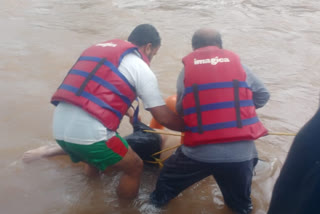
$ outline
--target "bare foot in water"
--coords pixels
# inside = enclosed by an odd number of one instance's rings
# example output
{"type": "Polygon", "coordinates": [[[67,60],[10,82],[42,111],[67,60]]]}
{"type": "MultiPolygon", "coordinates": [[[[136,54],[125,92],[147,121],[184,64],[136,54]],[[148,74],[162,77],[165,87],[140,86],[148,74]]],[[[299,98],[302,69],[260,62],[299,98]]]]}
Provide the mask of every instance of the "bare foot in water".
{"type": "Polygon", "coordinates": [[[28,163],[39,159],[44,158],[50,157],[58,155],[66,155],[66,154],[58,144],[54,144],[50,145],[47,145],[39,147],[35,149],[29,150],[24,153],[22,157],[23,162],[28,163]]]}

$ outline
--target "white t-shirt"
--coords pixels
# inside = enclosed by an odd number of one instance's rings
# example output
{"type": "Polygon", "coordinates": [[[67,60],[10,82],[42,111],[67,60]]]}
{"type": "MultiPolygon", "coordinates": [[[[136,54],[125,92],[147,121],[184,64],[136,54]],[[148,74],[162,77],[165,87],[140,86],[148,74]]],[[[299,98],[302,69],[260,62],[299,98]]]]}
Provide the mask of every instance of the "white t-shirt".
{"type": "MultiPolygon", "coordinates": [[[[71,104],[60,102],[55,110],[53,120],[53,134],[56,140],[63,140],[72,143],[87,145],[100,141],[108,139],[115,135],[115,132],[108,130],[102,123],[80,108],[71,104]]],[[[137,96],[142,100],[145,109],[153,108],[158,106],[165,105],[165,103],[160,93],[156,77],[147,64],[135,53],[130,53],[124,57],[119,67],[119,71],[124,75],[129,82],[136,90],[137,96]]]]}

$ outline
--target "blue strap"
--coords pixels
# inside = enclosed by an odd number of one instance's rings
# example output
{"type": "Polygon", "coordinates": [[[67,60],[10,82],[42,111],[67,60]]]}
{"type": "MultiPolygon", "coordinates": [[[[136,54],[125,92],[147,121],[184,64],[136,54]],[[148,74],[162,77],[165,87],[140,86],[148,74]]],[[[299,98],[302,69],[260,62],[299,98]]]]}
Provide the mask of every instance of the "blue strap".
{"type": "MultiPolygon", "coordinates": [[[[216,83],[199,84],[198,86],[198,89],[199,91],[212,89],[229,88],[233,88],[233,82],[218,82],[216,83]]],[[[245,81],[239,81],[239,88],[249,88],[249,87],[245,81]]],[[[188,87],[186,87],[184,92],[184,96],[189,93],[192,93],[193,91],[192,86],[188,87]]]]}
{"type": "Polygon", "coordinates": [[[202,121],[201,108],[199,94],[198,86],[197,84],[193,84],[192,86],[193,90],[194,100],[195,104],[195,108],[197,117],[198,131],[200,134],[203,133],[202,124],[203,126],[202,121]]]}
{"type": "Polygon", "coordinates": [[[78,96],[82,95],[80,94],[82,93],[89,82],[104,63],[106,60],[106,58],[102,58],[99,62],[89,74],[85,79],[78,90],[76,94],[78,96]]]}
{"type": "MultiPolygon", "coordinates": [[[[214,103],[211,104],[201,105],[200,110],[201,112],[213,110],[229,108],[234,108],[235,106],[235,105],[234,101],[230,101],[226,102],[214,103]]],[[[240,107],[254,106],[254,104],[252,100],[240,100],[240,107]]],[[[195,107],[191,107],[184,110],[184,114],[185,116],[191,114],[196,113],[196,109],[195,107]]]]}
{"type": "MultiPolygon", "coordinates": [[[[123,74],[121,73],[120,72],[117,67],[114,66],[110,61],[106,60],[104,63],[104,65],[108,67],[117,75],[130,87],[132,91],[135,91],[134,87],[130,84],[123,74]]],[[[98,57],[85,56],[81,56],[78,60],[79,61],[89,61],[98,62],[102,59],[98,57]]]]}
{"type": "MultiPolygon", "coordinates": [[[[84,90],[80,96],[84,97],[89,100],[96,104],[105,109],[107,109],[111,111],[116,114],[120,121],[122,118],[122,114],[118,111],[113,108],[109,105],[101,100],[95,96],[85,91],[84,90]]],[[[75,94],[78,90],[78,88],[66,84],[62,84],[59,88],[59,89],[63,89],[74,93],[75,94]]]]}
{"type": "Polygon", "coordinates": [[[240,109],[241,105],[240,107],[240,103],[239,86],[239,81],[237,80],[233,80],[233,82],[234,88],[233,86],[234,94],[234,102],[236,115],[237,121],[237,126],[238,128],[242,128],[241,114],[240,109]]]}
{"type": "MultiPolygon", "coordinates": [[[[137,97],[136,101],[137,99],[138,104],[134,112],[133,124],[134,124],[138,123],[138,119],[139,109],[139,102],[137,97]]],[[[133,105],[132,108],[134,109],[133,105]]]]}
{"type": "MultiPolygon", "coordinates": [[[[130,99],[121,93],[115,86],[101,78],[97,76],[93,76],[91,80],[92,80],[98,83],[104,87],[110,90],[116,94],[129,106],[131,105],[131,103],[130,99]]],[[[86,77],[90,74],[84,71],[74,69],[70,71],[70,74],[78,75],[84,77],[86,77]]]]}
{"type": "Polygon", "coordinates": [[[119,67],[119,66],[122,61],[122,60],[126,54],[127,55],[129,53],[131,53],[135,51],[136,50],[138,50],[138,48],[134,47],[132,48],[131,48],[127,50],[123,53],[122,54],[119,59],[119,62],[117,66],[119,67]]]}
{"type": "MultiPolygon", "coordinates": [[[[202,129],[205,131],[211,131],[221,129],[232,128],[237,127],[237,121],[229,121],[231,122],[216,123],[207,125],[203,125],[202,129]]],[[[253,124],[259,122],[259,119],[256,117],[252,117],[254,118],[244,119],[242,121],[242,125],[245,126],[253,124]]],[[[189,127],[187,125],[185,129],[194,133],[198,133],[198,126],[193,127],[189,127]]]]}

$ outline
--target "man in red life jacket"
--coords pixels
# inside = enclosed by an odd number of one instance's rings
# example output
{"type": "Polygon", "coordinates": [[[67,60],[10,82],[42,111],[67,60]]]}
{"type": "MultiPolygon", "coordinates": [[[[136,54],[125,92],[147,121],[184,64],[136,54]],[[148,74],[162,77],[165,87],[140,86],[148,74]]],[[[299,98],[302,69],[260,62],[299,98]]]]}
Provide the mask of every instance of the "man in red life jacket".
{"type": "Polygon", "coordinates": [[[139,190],[140,180],[143,165],[142,161],[123,138],[116,132],[124,115],[129,116],[131,121],[135,113],[131,107],[132,102],[138,97],[142,100],[144,106],[161,124],[170,129],[182,131],[184,127],[183,119],[171,111],[166,105],[160,94],[156,78],[149,67],[149,63],[160,47],[160,37],[157,31],[152,25],[143,24],[136,27],[129,36],[127,41],[116,39],[96,44],[84,50],[65,78],[51,99],[51,103],[57,106],[54,113],[53,122],[53,134],[57,142],[75,163],[81,161],[87,163],[87,174],[98,171],[104,172],[109,166],[123,171],[117,190],[119,197],[126,198],[132,198],[136,196],[139,190]]]}
{"type": "Polygon", "coordinates": [[[222,49],[221,35],[216,31],[211,29],[200,29],[193,34],[192,42],[193,52],[183,58],[184,68],[178,77],[177,86],[177,102],[176,109],[178,113],[184,117],[186,129],[183,145],[166,161],[157,181],[156,189],[151,195],[151,203],[159,207],[165,205],[186,188],[210,175],[214,177],[222,192],[226,205],[236,213],[242,214],[251,213],[252,205],[250,196],[253,171],[259,157],[253,140],[267,134],[267,130],[263,127],[256,114],[255,109],[264,106],[269,98],[269,93],[260,80],[251,73],[249,69],[242,65],[238,56],[230,51],[222,49]]]}

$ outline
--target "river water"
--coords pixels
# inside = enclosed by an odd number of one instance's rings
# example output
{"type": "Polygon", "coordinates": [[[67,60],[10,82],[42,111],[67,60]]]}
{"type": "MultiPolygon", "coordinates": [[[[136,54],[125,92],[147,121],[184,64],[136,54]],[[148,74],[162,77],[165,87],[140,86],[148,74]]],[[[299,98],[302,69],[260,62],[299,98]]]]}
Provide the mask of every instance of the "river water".
{"type": "MultiPolygon", "coordinates": [[[[88,179],[83,173],[81,164],[72,164],[67,158],[59,157],[26,164],[21,163],[21,155],[27,150],[54,143],[51,132],[51,121],[54,108],[48,101],[82,50],[92,44],[114,38],[126,39],[128,35],[135,26],[142,23],[150,23],[157,27],[162,37],[162,47],[152,62],[151,66],[159,81],[159,86],[164,98],[175,93],[175,83],[179,72],[182,67],[181,58],[191,51],[191,37],[194,31],[203,26],[215,28],[221,32],[225,48],[238,53],[245,64],[266,84],[271,94],[271,99],[265,107],[258,110],[259,116],[270,132],[296,133],[315,112],[319,105],[320,57],[320,2],[316,0],[203,0],[199,1],[187,0],[70,0],[66,1],[58,0],[2,0],[0,11],[0,94],[1,98],[0,117],[0,133],[2,141],[0,145],[0,207],[3,214],[86,213],[100,214],[105,213],[203,213],[230,214],[230,210],[224,204],[220,191],[212,178],[207,178],[186,190],[175,199],[165,209],[157,209],[147,203],[149,194],[153,189],[156,181],[158,169],[145,169],[139,195],[133,202],[118,201],[115,191],[119,176],[116,172],[93,179],[88,179]]],[[[293,140],[292,136],[269,135],[256,141],[262,164],[257,168],[252,187],[252,195],[254,206],[253,214],[265,214],[268,208],[273,186],[293,140]]],[[[120,128],[120,133],[125,136],[132,130],[125,119],[120,128]]],[[[143,122],[148,123],[151,117],[149,113],[144,110],[142,117],[143,122]]]]}

